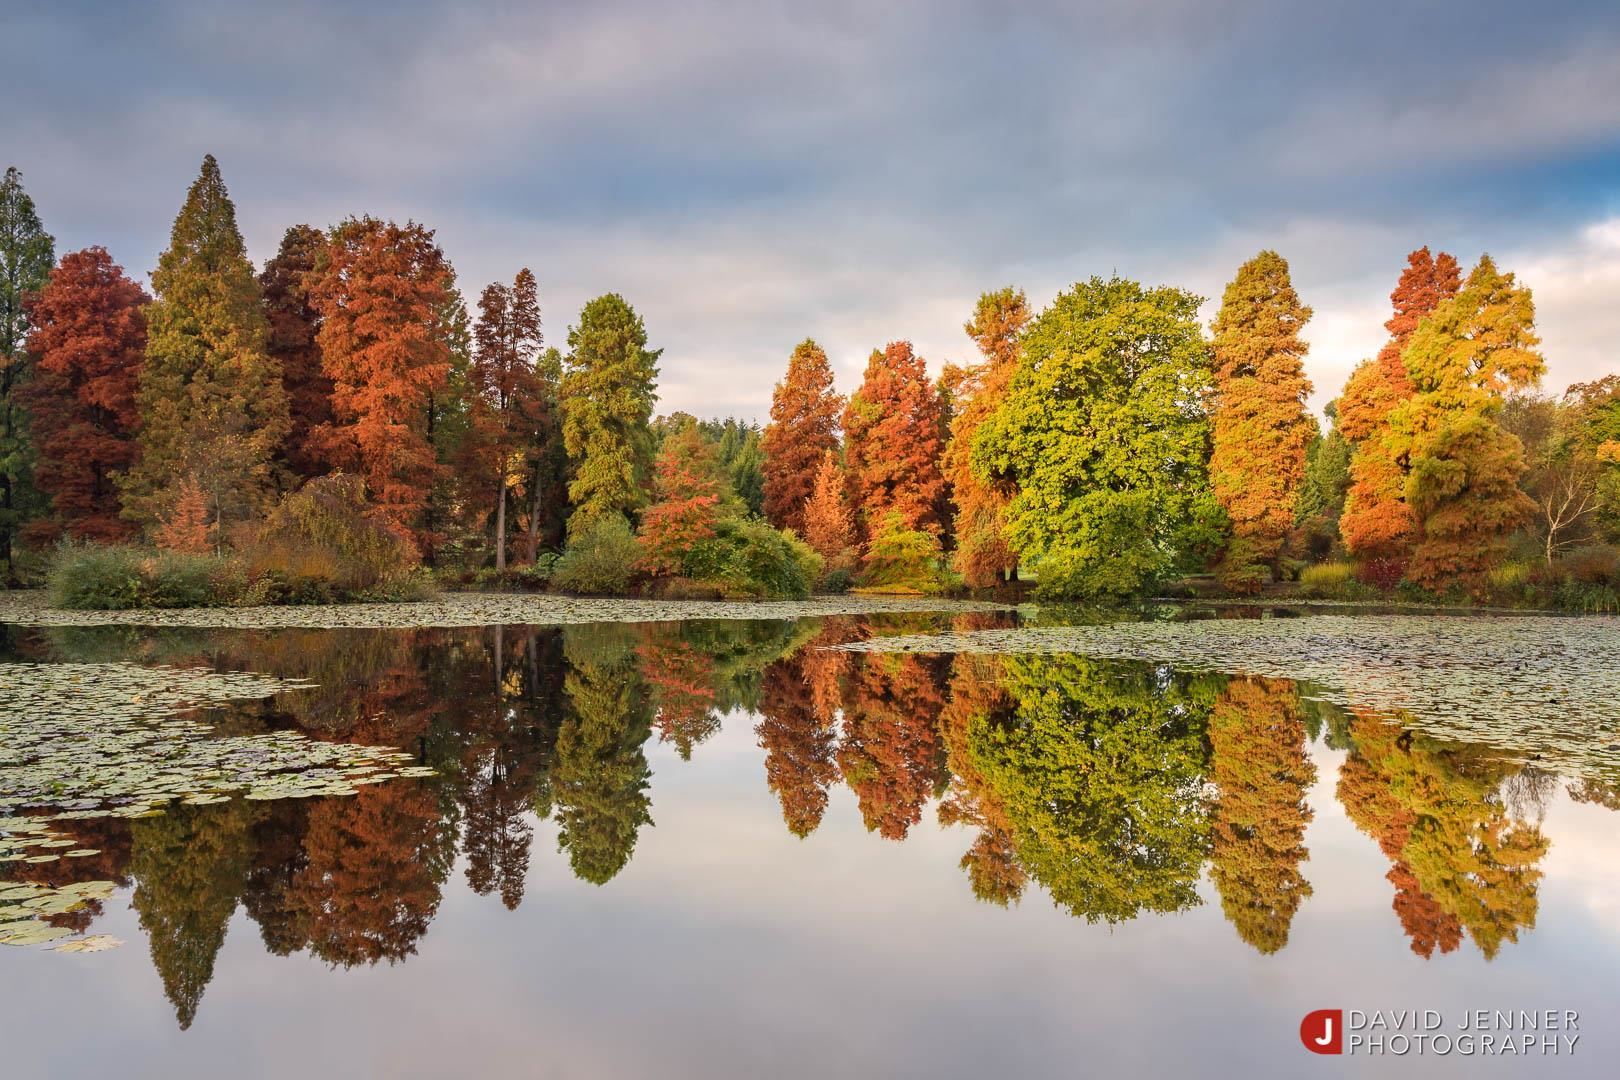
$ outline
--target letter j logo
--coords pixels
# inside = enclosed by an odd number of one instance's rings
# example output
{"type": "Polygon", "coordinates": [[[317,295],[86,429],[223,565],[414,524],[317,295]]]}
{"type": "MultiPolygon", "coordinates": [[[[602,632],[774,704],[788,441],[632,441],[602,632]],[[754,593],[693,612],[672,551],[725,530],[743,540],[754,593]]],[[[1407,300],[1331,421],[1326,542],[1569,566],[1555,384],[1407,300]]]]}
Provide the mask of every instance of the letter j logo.
{"type": "Polygon", "coordinates": [[[1343,1030],[1342,1009],[1320,1009],[1307,1013],[1300,1024],[1300,1038],[1305,1048],[1314,1053],[1338,1055],[1342,1053],[1343,1030]]]}

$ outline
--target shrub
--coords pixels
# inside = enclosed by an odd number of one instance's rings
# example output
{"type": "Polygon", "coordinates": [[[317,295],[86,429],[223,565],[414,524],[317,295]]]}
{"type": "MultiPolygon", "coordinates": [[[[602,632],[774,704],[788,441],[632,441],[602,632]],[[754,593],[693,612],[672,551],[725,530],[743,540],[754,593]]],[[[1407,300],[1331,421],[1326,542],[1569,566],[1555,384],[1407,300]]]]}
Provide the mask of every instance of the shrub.
{"type": "Polygon", "coordinates": [[[1387,591],[1394,589],[1404,582],[1406,569],[1406,560],[1402,558],[1367,558],[1357,564],[1356,575],[1360,581],[1378,590],[1387,591]]]}
{"type": "Polygon", "coordinates": [[[891,513],[884,520],[868,545],[866,564],[858,580],[862,591],[902,594],[936,595],[952,587],[954,579],[945,566],[939,539],[929,532],[908,528],[899,514],[891,513]]]}
{"type": "Polygon", "coordinates": [[[627,521],[616,512],[599,515],[581,527],[569,541],[564,553],[557,560],[549,578],[551,586],[563,591],[580,593],[622,594],[629,588],[642,550],[627,521]]]}
{"type": "Polygon", "coordinates": [[[1592,544],[1575,549],[1559,560],[1555,566],[1575,582],[1588,585],[1620,586],[1620,548],[1605,544],[1592,544]]]}
{"type": "MultiPolygon", "coordinates": [[[[415,572],[420,558],[408,537],[375,512],[366,501],[363,482],[357,477],[336,474],[315,479],[284,498],[258,529],[244,552],[248,573],[255,582],[266,580],[259,593],[285,597],[271,602],[321,602],[333,600],[391,598],[415,572]]],[[[420,591],[420,582],[404,591],[420,591]]]]}
{"type": "Polygon", "coordinates": [[[1344,562],[1330,562],[1304,568],[1299,577],[1299,594],[1308,598],[1349,600],[1366,598],[1373,594],[1373,590],[1357,578],[1357,568],[1352,564],[1344,562]]]}
{"type": "Polygon", "coordinates": [[[821,570],[821,557],[790,532],[781,531],[760,520],[724,519],[715,523],[713,536],[694,545],[684,560],[685,576],[695,582],[715,585],[725,596],[775,599],[801,599],[808,596],[821,570]]]}
{"type": "Polygon", "coordinates": [[[216,555],[163,552],[131,546],[100,546],[92,544],[67,544],[59,549],[48,574],[47,585],[54,606],[80,610],[114,610],[147,607],[163,608],[217,606],[236,602],[243,589],[241,576],[229,560],[216,555]]]}
{"type": "Polygon", "coordinates": [[[817,591],[836,594],[848,592],[853,583],[854,577],[852,571],[846,566],[836,566],[823,574],[817,585],[817,591]]]}

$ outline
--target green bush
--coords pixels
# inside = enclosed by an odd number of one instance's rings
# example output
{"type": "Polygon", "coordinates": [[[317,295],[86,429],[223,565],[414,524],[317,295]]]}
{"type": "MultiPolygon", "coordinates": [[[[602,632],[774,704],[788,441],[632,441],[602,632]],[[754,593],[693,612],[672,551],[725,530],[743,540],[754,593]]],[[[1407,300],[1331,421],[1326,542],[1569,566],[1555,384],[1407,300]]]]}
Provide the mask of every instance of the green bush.
{"type": "Polygon", "coordinates": [[[1322,599],[1351,600],[1370,598],[1375,595],[1375,590],[1358,579],[1356,565],[1346,562],[1331,562],[1305,567],[1299,574],[1299,595],[1309,598],[1322,599]]]}
{"type": "Polygon", "coordinates": [[[567,592],[590,594],[624,594],[632,582],[641,549],[627,520],[617,513],[607,513],[588,522],[570,539],[564,552],[556,561],[548,579],[552,587],[567,592]]]}
{"type": "Polygon", "coordinates": [[[244,588],[240,572],[228,559],[214,555],[182,554],[129,546],[102,546],[91,544],[65,544],[57,551],[46,580],[51,602],[58,607],[79,610],[116,610],[147,607],[165,608],[219,606],[237,602],[244,588]]]}
{"type": "Polygon", "coordinates": [[[363,481],[356,477],[336,474],[317,478],[282,499],[256,531],[242,555],[257,596],[280,597],[266,602],[290,603],[393,598],[398,592],[419,592],[423,586],[416,572],[420,559],[410,539],[375,512],[366,499],[363,481]]]}
{"type": "Polygon", "coordinates": [[[908,528],[898,513],[891,513],[884,520],[869,544],[865,566],[858,580],[861,591],[900,594],[936,595],[952,588],[956,581],[946,568],[939,539],[929,532],[908,528]]]}
{"type": "Polygon", "coordinates": [[[775,529],[764,521],[732,518],[716,522],[714,535],[695,543],[683,558],[683,569],[694,588],[706,584],[716,586],[723,596],[769,599],[801,599],[807,597],[821,571],[821,557],[791,533],[775,529]]]}
{"type": "Polygon", "coordinates": [[[817,585],[817,592],[833,594],[839,594],[848,592],[854,581],[853,572],[847,567],[836,567],[823,574],[817,585]]]}

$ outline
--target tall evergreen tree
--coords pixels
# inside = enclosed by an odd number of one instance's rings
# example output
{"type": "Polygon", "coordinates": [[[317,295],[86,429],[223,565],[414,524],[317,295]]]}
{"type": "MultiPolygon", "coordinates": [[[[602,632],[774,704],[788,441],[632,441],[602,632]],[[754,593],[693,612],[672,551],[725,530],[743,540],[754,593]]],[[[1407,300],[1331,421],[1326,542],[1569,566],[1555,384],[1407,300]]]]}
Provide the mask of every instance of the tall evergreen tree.
{"type": "Polygon", "coordinates": [[[794,348],[783,380],[774,387],[771,409],[771,421],[764,432],[764,514],[773,525],[803,534],[805,505],[812,492],[815,472],[825,452],[838,449],[839,414],[845,404],[834,388],[834,376],[826,354],[813,340],[807,339],[794,348]]]}
{"type": "Polygon", "coordinates": [[[321,320],[310,294],[311,276],[326,246],[326,234],[310,225],[295,225],[287,229],[277,254],[267,262],[259,278],[268,325],[267,353],[280,366],[289,415],[289,434],[283,449],[286,465],[296,475],[305,479],[326,473],[329,467],[311,441],[311,433],[332,421],[332,381],[325,373],[317,340],[321,320]]]}
{"type": "Polygon", "coordinates": [[[1426,246],[1410,253],[1407,266],[1390,296],[1394,311],[1385,326],[1391,336],[1374,360],[1363,362],[1352,373],[1337,404],[1339,428],[1352,446],[1350,484],[1340,522],[1342,537],[1352,553],[1362,560],[1363,575],[1386,585],[1399,579],[1418,532],[1405,498],[1405,466],[1391,440],[1389,415],[1415,392],[1401,356],[1422,319],[1461,287],[1457,261],[1444,251],[1433,256],[1426,246]]]}
{"type": "Polygon", "coordinates": [[[151,300],[140,286],[128,278],[103,247],[94,247],[66,255],[28,308],[32,325],[27,345],[36,367],[21,394],[30,413],[31,433],[39,455],[35,479],[52,500],[53,518],[48,524],[52,533],[106,542],[128,538],[132,526],[121,518],[116,478],[136,460],[137,387],[148,338],[143,308],[151,300]]]}
{"type": "Polygon", "coordinates": [[[148,346],[138,396],[141,415],[140,458],[128,476],[124,496],[124,514],[149,529],[168,516],[177,492],[189,482],[207,494],[212,525],[217,528],[261,511],[275,488],[274,457],[290,426],[279,366],[267,354],[267,328],[259,290],[217,162],[208,155],[174,223],[170,242],[151,278],[156,299],[148,309],[148,346]]]}
{"type": "MultiPolygon", "coordinates": [[[[849,400],[842,423],[846,434],[845,466],[851,488],[851,502],[864,538],[868,539],[891,512],[899,512],[905,527],[943,535],[946,524],[946,484],[940,467],[944,430],[944,403],[938,387],[928,376],[924,359],[915,354],[909,342],[899,340],[871,353],[861,387],[849,400]]],[[[813,484],[813,472],[806,477],[813,484]]]]}
{"type": "Polygon", "coordinates": [[[1263,564],[1275,569],[1284,538],[1292,526],[1305,471],[1306,451],[1317,429],[1304,404],[1312,388],[1302,369],[1308,346],[1298,335],[1311,314],[1292,286],[1288,264],[1277,252],[1266,250],[1244,264],[1226,289],[1213,329],[1215,407],[1212,414],[1213,444],[1210,469],[1213,492],[1231,520],[1232,536],[1218,570],[1227,587],[1248,591],[1258,587],[1263,564]]]}
{"type": "Polygon", "coordinates": [[[323,318],[318,338],[326,375],[333,381],[333,420],[312,434],[325,460],[364,477],[371,497],[394,524],[412,532],[419,546],[431,553],[433,532],[425,516],[434,487],[445,471],[436,453],[431,427],[435,399],[446,387],[451,373],[453,325],[447,325],[459,306],[452,271],[431,230],[412,221],[401,225],[368,217],[351,219],[336,227],[311,286],[313,302],[323,318]]]}
{"type": "Polygon", "coordinates": [[[1535,505],[1517,485],[1525,467],[1520,440],[1503,429],[1498,419],[1506,392],[1535,387],[1545,368],[1535,331],[1532,293],[1483,255],[1458,295],[1439,305],[1415,330],[1402,358],[1415,392],[1391,413],[1392,447],[1410,463],[1404,493],[1419,525],[1421,537],[1408,568],[1409,579],[1435,590],[1459,582],[1475,588],[1488,570],[1505,556],[1508,536],[1535,513],[1535,505]]]}
{"type": "Polygon", "coordinates": [[[29,458],[23,413],[15,397],[26,378],[27,351],[23,348],[29,329],[28,296],[43,287],[54,262],[54,239],[44,229],[31,198],[22,187],[20,171],[9,166],[0,182],[0,561],[0,577],[8,581],[13,578],[13,550],[17,532],[30,506],[29,458]]]}
{"type": "Polygon", "coordinates": [[[643,321],[619,294],[607,294],[589,301],[568,336],[570,350],[561,386],[563,436],[571,473],[568,492],[573,511],[567,527],[572,536],[591,520],[612,512],[627,515],[643,505],[653,447],[650,422],[656,397],[657,360],[662,350],[649,350],[643,321]]]}
{"type": "Polygon", "coordinates": [[[1024,292],[1010,287],[980,295],[973,317],[963,328],[977,343],[985,362],[960,370],[953,380],[955,413],[950,424],[950,438],[942,465],[956,509],[955,524],[956,549],[951,560],[955,569],[971,587],[989,587],[1016,568],[1017,558],[1005,537],[1005,511],[1012,494],[1008,483],[987,481],[974,471],[971,461],[972,441],[980,425],[1000,407],[1020,358],[1020,336],[1031,315],[1024,292]]]}

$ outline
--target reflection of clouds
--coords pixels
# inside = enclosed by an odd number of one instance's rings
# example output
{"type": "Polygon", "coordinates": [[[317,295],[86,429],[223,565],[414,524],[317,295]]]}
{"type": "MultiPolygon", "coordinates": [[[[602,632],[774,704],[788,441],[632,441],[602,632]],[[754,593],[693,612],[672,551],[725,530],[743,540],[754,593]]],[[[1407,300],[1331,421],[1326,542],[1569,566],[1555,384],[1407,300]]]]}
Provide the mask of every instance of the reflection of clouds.
{"type": "Polygon", "coordinates": [[[1577,803],[1561,793],[1551,803],[1545,829],[1554,842],[1542,865],[1546,873],[1543,895],[1554,899],[1544,905],[1543,929],[1552,930],[1563,909],[1574,905],[1592,916],[1590,929],[1620,942],[1620,830],[1620,813],[1598,805],[1577,803]]]}

